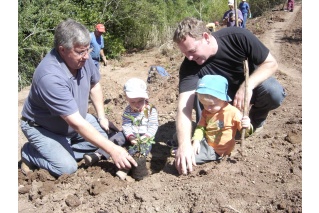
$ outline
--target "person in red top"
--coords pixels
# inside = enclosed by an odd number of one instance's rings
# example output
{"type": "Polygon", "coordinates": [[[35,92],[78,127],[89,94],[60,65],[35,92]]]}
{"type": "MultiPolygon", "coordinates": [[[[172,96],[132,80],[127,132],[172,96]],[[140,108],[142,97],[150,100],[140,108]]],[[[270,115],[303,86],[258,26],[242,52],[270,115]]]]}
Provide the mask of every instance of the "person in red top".
{"type": "Polygon", "coordinates": [[[241,131],[243,128],[247,128],[247,134],[252,133],[253,128],[250,122],[250,118],[247,116],[243,116],[239,109],[230,104],[231,98],[227,95],[228,85],[227,79],[219,75],[205,75],[200,81],[196,90],[196,94],[199,100],[202,104],[204,108],[202,112],[201,117],[195,129],[192,139],[192,146],[195,153],[195,159],[197,164],[201,164],[207,162],[221,159],[223,156],[230,155],[235,146],[235,137],[237,130],[241,131]]]}

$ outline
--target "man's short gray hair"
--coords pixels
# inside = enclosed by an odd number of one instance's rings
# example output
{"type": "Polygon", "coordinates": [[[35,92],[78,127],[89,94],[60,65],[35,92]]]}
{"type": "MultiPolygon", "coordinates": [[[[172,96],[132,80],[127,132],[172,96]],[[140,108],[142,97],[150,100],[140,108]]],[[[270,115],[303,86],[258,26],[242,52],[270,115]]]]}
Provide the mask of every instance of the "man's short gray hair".
{"type": "Polygon", "coordinates": [[[76,45],[86,46],[90,44],[90,34],[87,28],[83,25],[76,21],[72,19],[68,19],[64,21],[63,21],[57,26],[55,30],[54,41],[54,46],[57,50],[59,46],[62,46],[68,49],[71,49],[76,45]]]}

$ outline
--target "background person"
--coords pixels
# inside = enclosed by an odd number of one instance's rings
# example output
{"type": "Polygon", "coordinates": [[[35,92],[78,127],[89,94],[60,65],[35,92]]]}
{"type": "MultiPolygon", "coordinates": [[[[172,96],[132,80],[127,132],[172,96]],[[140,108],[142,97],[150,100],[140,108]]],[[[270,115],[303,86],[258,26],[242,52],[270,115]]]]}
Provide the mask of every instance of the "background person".
{"type": "Polygon", "coordinates": [[[81,24],[71,19],[67,19],[59,24],[55,30],[54,41],[54,47],[43,59],[39,64],[36,69],[33,76],[31,88],[28,96],[24,104],[20,126],[28,141],[22,148],[21,153],[21,169],[24,174],[30,173],[33,168],[39,168],[48,170],[50,174],[57,177],[63,174],[71,174],[77,171],[77,161],[83,160],[83,154],[94,151],[99,148],[103,150],[111,156],[116,166],[120,169],[130,169],[132,164],[137,167],[136,161],[128,153],[125,149],[108,140],[108,135],[104,132],[109,130],[109,125],[112,125],[105,116],[104,111],[102,88],[99,82],[101,77],[92,60],[89,56],[90,42],[90,35],[88,30],[81,24]],[[88,101],[89,95],[96,111],[98,119],[87,112],[88,108],[88,101]]]}
{"type": "Polygon", "coordinates": [[[90,44],[90,48],[92,48],[92,50],[90,54],[92,58],[94,61],[94,63],[99,70],[100,68],[100,55],[104,63],[104,66],[107,66],[107,62],[106,58],[104,54],[104,39],[102,35],[102,34],[106,32],[105,26],[102,24],[97,24],[95,27],[95,31],[90,33],[91,40],[90,44]]]}
{"type": "MultiPolygon", "coordinates": [[[[228,0],[228,2],[229,10],[224,13],[223,18],[223,24],[224,24],[228,27],[236,27],[235,9],[234,8],[234,0],[228,0]]],[[[243,16],[240,10],[238,9],[236,9],[237,14],[238,18],[238,20],[237,18],[238,23],[237,27],[242,27],[243,16]]]]}
{"type": "Polygon", "coordinates": [[[195,92],[199,79],[209,74],[214,75],[220,75],[226,78],[229,84],[228,94],[232,100],[231,104],[242,111],[244,107],[245,81],[243,62],[248,59],[249,72],[248,99],[251,106],[249,113],[249,117],[256,132],[261,130],[270,111],[279,107],[286,96],[285,90],[273,76],[278,67],[277,62],[268,49],[259,39],[248,30],[236,27],[232,27],[224,28],[212,33],[208,30],[203,22],[194,18],[186,18],[179,23],[177,28],[174,33],[173,40],[185,57],[180,67],[179,76],[179,92],[176,121],[178,148],[175,156],[175,166],[180,174],[186,174],[193,171],[193,165],[196,165],[194,153],[191,144],[192,124],[192,109],[196,109],[196,122],[198,122],[200,117],[202,107],[196,97],[195,92]]]}
{"type": "Polygon", "coordinates": [[[293,12],[294,8],[294,0],[288,0],[287,3],[287,11],[292,12],[293,12]]]}
{"type": "Polygon", "coordinates": [[[238,7],[242,13],[243,17],[242,27],[245,28],[246,28],[246,24],[248,16],[250,19],[251,17],[251,13],[249,4],[245,1],[247,0],[242,0],[238,7]]]}

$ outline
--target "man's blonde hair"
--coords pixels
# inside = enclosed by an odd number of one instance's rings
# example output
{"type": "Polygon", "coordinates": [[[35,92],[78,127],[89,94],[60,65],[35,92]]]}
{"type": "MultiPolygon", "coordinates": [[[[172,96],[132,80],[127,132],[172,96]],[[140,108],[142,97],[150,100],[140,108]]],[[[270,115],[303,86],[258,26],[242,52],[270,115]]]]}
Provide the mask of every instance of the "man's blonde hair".
{"type": "Polygon", "coordinates": [[[197,40],[201,38],[204,32],[211,34],[211,32],[207,28],[205,23],[204,22],[192,17],[187,17],[179,23],[177,28],[174,33],[173,40],[176,43],[180,43],[180,42],[185,40],[187,35],[188,36],[189,36],[196,39],[197,40]]]}

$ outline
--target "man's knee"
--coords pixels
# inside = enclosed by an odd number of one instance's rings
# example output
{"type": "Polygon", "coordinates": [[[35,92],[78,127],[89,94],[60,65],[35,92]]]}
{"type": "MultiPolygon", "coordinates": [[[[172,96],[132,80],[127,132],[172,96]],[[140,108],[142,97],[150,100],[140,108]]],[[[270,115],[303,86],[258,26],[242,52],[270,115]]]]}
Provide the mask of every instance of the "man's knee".
{"type": "Polygon", "coordinates": [[[286,93],[284,88],[278,86],[277,88],[275,87],[270,87],[272,88],[268,89],[269,97],[268,96],[267,101],[270,105],[272,109],[276,109],[277,108],[281,105],[287,94],[286,93]]]}
{"type": "Polygon", "coordinates": [[[60,176],[64,174],[72,174],[76,172],[78,168],[77,162],[74,160],[73,162],[69,162],[64,164],[63,166],[56,168],[53,169],[49,172],[51,173],[55,176],[59,177],[60,176]]]}
{"type": "MultiPolygon", "coordinates": [[[[260,103],[263,103],[269,106],[269,108],[274,109],[280,106],[282,103],[287,94],[286,93],[285,89],[279,83],[276,79],[272,78],[270,78],[264,82],[258,89],[258,92],[256,93],[259,93],[256,98],[256,100],[260,101],[260,103]]],[[[253,103],[256,104],[258,106],[259,104],[257,103],[253,103]]]]}

